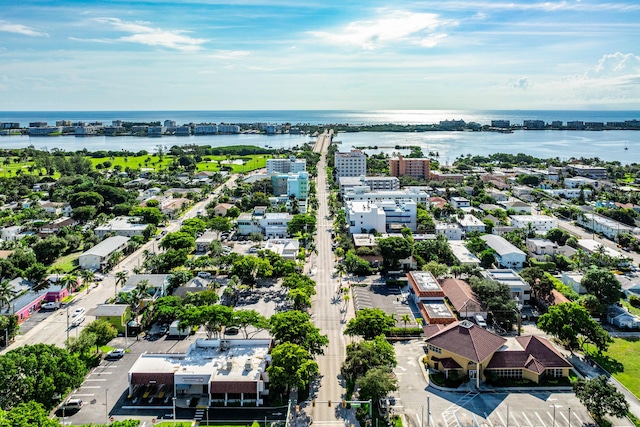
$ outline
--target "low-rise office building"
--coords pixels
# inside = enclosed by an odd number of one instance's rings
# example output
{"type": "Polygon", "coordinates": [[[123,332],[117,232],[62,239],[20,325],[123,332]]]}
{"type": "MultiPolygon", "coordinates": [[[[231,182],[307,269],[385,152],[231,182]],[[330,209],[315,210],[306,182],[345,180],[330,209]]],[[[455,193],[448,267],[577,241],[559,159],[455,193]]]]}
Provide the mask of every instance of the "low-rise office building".
{"type": "Polygon", "coordinates": [[[531,289],[530,285],[525,281],[512,269],[490,269],[483,272],[484,276],[488,279],[496,281],[507,285],[510,289],[512,298],[517,298],[520,304],[524,305],[529,303],[530,299],[531,289]]]}
{"type": "Polygon", "coordinates": [[[114,233],[119,236],[132,237],[137,235],[142,236],[148,224],[138,223],[142,219],[137,217],[120,216],[113,219],[106,224],[96,227],[94,231],[97,237],[101,238],[110,233],[114,233]]]}

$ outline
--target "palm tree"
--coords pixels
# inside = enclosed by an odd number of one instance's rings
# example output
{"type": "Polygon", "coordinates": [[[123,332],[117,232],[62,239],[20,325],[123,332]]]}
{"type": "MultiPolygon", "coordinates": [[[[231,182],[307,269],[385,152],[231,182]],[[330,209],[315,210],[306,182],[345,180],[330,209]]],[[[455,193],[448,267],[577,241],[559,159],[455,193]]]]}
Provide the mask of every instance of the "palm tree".
{"type": "Polygon", "coordinates": [[[60,279],[59,275],[63,273],[64,273],[64,269],[62,267],[58,266],[55,266],[50,269],[51,273],[56,275],[56,281],[57,283],[60,279]]]}
{"type": "Polygon", "coordinates": [[[13,293],[12,292],[12,287],[8,279],[0,278],[0,313],[5,305],[9,306],[9,304],[12,298],[13,293]]]}
{"type": "Polygon", "coordinates": [[[424,319],[420,317],[419,317],[415,319],[417,326],[421,328],[424,322],[424,319]]]}
{"type": "Polygon", "coordinates": [[[118,271],[115,275],[116,280],[115,282],[114,297],[117,296],[117,292],[118,286],[122,287],[126,282],[128,278],[128,276],[127,272],[123,271],[118,271]]]}
{"type": "Polygon", "coordinates": [[[405,313],[404,315],[403,313],[400,319],[404,323],[404,327],[406,330],[407,326],[407,323],[411,321],[411,317],[409,314],[405,313]]]}
{"type": "Polygon", "coordinates": [[[112,266],[110,267],[115,267],[120,261],[123,257],[123,253],[120,251],[116,251],[112,253],[109,259],[109,264],[112,266]]]}
{"type": "Polygon", "coordinates": [[[76,286],[77,286],[78,280],[77,276],[69,274],[65,274],[60,280],[60,284],[69,291],[69,293],[73,292],[74,291],[76,286]]]}
{"type": "Polygon", "coordinates": [[[342,263],[340,263],[335,266],[336,275],[337,274],[340,278],[340,280],[342,280],[342,276],[346,273],[347,269],[346,270],[346,265],[342,263]]]}
{"type": "Polygon", "coordinates": [[[89,270],[83,270],[79,273],[83,281],[83,284],[86,284],[87,288],[87,293],[89,293],[89,289],[91,284],[95,282],[95,274],[93,271],[89,270]]]}

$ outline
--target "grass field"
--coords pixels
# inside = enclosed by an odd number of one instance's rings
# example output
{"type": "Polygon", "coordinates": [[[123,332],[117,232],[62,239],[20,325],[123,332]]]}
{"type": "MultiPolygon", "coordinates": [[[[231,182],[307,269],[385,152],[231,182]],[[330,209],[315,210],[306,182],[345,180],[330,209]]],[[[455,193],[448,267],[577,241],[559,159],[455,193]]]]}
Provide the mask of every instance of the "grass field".
{"type": "MultiPolygon", "coordinates": [[[[233,173],[239,173],[248,172],[265,167],[267,159],[273,157],[270,155],[259,154],[260,155],[234,156],[230,156],[228,160],[226,156],[206,156],[202,159],[208,159],[197,163],[196,171],[206,171],[215,172],[220,171],[221,167],[226,165],[231,166],[233,173]]],[[[110,169],[116,166],[120,166],[124,172],[127,168],[134,169],[150,169],[157,171],[168,168],[174,161],[174,156],[170,155],[164,155],[161,160],[159,156],[150,154],[143,156],[130,156],[126,157],[122,156],[99,158],[89,158],[93,166],[107,162],[111,163],[110,169]]],[[[15,176],[19,170],[24,174],[31,174],[29,169],[35,162],[24,162],[15,163],[16,157],[11,157],[8,165],[4,164],[4,158],[0,158],[0,176],[8,177],[15,176]]],[[[54,178],[59,178],[59,174],[55,173],[54,178]]],[[[39,170],[33,173],[39,173],[39,170]]]]}
{"type": "Polygon", "coordinates": [[[84,252],[82,251],[78,251],[73,253],[63,256],[59,258],[53,263],[51,267],[59,267],[63,269],[64,273],[68,273],[73,271],[78,268],[78,260],[79,256],[84,252]]]}
{"type": "MultiPolygon", "coordinates": [[[[630,339],[614,338],[614,342],[603,356],[591,356],[636,396],[640,396],[640,340],[636,339],[630,339]]],[[[595,353],[595,349],[589,349],[592,355],[595,353]]]]}

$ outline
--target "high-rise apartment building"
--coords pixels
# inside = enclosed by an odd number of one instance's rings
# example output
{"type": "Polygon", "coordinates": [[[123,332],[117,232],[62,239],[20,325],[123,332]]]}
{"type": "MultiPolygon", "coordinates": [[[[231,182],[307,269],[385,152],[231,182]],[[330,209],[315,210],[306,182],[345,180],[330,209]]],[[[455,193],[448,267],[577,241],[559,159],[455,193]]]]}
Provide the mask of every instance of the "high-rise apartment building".
{"type": "Polygon", "coordinates": [[[334,157],[335,163],[336,179],[343,177],[353,177],[366,176],[366,156],[361,150],[353,150],[350,152],[336,152],[334,157]]]}
{"type": "Polygon", "coordinates": [[[418,178],[425,178],[429,179],[430,173],[430,160],[426,158],[404,158],[402,155],[397,158],[390,159],[390,175],[398,177],[403,176],[410,176],[418,178]]]}

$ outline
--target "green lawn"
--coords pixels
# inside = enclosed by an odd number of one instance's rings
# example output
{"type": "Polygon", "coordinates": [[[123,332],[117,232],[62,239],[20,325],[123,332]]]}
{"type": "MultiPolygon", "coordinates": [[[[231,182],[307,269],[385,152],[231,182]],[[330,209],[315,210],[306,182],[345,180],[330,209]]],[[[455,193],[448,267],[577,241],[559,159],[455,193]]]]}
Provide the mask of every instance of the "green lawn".
{"type": "Polygon", "coordinates": [[[59,267],[63,269],[64,273],[70,273],[78,268],[78,263],[77,261],[79,257],[84,251],[78,251],[58,258],[52,265],[52,267],[59,267]]]}
{"type": "Polygon", "coordinates": [[[154,424],[154,426],[169,427],[177,426],[178,427],[190,427],[195,424],[192,422],[177,421],[174,425],[173,421],[162,421],[162,422],[154,424]]]}
{"type": "MultiPolygon", "coordinates": [[[[593,356],[595,360],[609,372],[636,396],[640,396],[640,340],[636,339],[630,339],[614,338],[614,342],[603,356],[593,356]]],[[[595,353],[595,349],[589,349],[592,355],[595,353]]]]}

